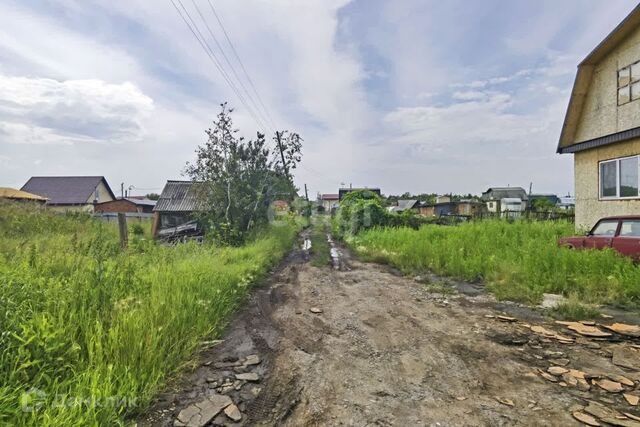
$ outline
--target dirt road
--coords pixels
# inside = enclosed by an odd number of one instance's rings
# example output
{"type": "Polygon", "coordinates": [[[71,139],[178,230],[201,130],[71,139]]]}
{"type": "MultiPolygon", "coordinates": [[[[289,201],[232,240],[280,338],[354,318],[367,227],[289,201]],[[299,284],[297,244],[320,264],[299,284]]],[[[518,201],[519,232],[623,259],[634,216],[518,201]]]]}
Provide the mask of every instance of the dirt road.
{"type": "Polygon", "coordinates": [[[363,263],[345,257],[342,270],[312,267],[303,251],[294,251],[266,284],[254,291],[248,304],[234,319],[221,343],[203,353],[198,368],[186,375],[175,391],[164,394],[139,425],[178,425],[351,426],[450,426],[581,425],[571,413],[586,414],[583,407],[594,401],[619,410],[606,415],[623,417],[620,412],[638,413],[619,392],[611,393],[590,382],[608,375],[623,375],[633,385],[624,385],[624,392],[633,392],[640,377],[634,369],[624,369],[611,363],[612,351],[621,346],[635,352],[628,342],[596,341],[572,333],[534,311],[509,304],[496,303],[476,286],[463,283],[442,283],[440,278],[428,276],[429,285],[396,274],[385,266],[363,263]],[[569,368],[586,374],[586,379],[575,380],[561,373],[569,368]],[[518,319],[498,319],[499,314],[518,319]],[[545,371],[555,365],[554,375],[545,371]]]}

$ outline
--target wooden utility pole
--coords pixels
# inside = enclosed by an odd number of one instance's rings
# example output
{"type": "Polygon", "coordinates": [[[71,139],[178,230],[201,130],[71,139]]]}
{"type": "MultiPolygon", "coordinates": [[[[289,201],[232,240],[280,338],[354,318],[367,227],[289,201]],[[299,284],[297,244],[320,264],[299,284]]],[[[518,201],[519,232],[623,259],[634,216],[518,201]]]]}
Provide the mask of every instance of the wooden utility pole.
{"type": "Polygon", "coordinates": [[[118,213],[118,220],[120,240],[120,244],[122,249],[126,249],[128,245],[128,234],[126,217],[125,213],[118,213]]]}
{"type": "Polygon", "coordinates": [[[288,167],[285,160],[284,152],[284,148],[282,144],[282,136],[283,132],[280,132],[276,131],[276,138],[279,151],[280,151],[281,159],[283,165],[283,169],[287,178],[291,178],[289,176],[289,172],[288,167]]]}
{"type": "Polygon", "coordinates": [[[305,191],[305,197],[307,202],[309,202],[308,193],[307,186],[306,182],[304,185],[305,191]]]}

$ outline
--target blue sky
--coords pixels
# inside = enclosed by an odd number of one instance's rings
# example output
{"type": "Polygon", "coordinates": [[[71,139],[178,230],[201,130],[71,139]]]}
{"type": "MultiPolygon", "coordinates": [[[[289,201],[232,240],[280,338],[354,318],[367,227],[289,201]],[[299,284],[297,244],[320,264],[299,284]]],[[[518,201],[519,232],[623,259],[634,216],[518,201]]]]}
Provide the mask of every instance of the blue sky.
{"type": "MultiPolygon", "coordinates": [[[[381,187],[384,193],[423,192],[479,193],[490,186],[530,186],[537,192],[573,193],[572,157],[554,154],[577,63],[630,12],[636,3],[628,0],[497,1],[359,0],[211,0],[221,17],[276,127],[298,131],[305,138],[303,166],[297,172],[297,184],[308,183],[312,197],[318,192],[335,192],[340,183],[381,187]]],[[[260,127],[221,77],[176,12],[170,1],[112,0],[8,1],[0,3],[0,186],[20,187],[31,175],[105,175],[113,188],[134,185],[137,193],[160,190],[166,180],[178,178],[222,102],[227,101],[236,108],[234,119],[241,132],[250,138],[260,127]]],[[[220,42],[225,40],[206,0],[181,0],[216,49],[193,4],[197,4],[220,42]]],[[[230,60],[232,52],[222,43],[230,60]]]]}

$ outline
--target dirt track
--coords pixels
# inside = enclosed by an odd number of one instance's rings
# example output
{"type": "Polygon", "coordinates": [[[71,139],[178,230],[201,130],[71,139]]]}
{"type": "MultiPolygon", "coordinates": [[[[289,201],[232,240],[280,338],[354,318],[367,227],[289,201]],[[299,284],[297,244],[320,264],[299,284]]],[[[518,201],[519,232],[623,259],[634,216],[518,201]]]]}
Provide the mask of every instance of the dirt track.
{"type": "Polygon", "coordinates": [[[592,386],[590,392],[560,385],[542,378],[536,368],[547,369],[555,359],[569,359],[568,368],[623,375],[638,381],[637,373],[622,370],[611,363],[611,349],[620,344],[575,338],[573,344],[565,344],[532,333],[527,326],[537,324],[556,330],[561,328],[533,311],[508,304],[497,304],[473,285],[458,283],[456,287],[466,293],[445,294],[429,292],[423,283],[399,275],[385,267],[346,259],[346,269],[317,268],[310,265],[302,251],[294,251],[267,283],[254,291],[246,307],[236,316],[220,344],[203,353],[199,367],[185,377],[176,391],[165,393],[139,424],[172,426],[181,411],[211,394],[223,391],[237,404],[244,418],[233,424],[222,412],[213,419],[212,425],[357,426],[581,425],[570,414],[591,399],[628,412],[637,413],[621,397],[592,386]],[[259,382],[239,382],[221,389],[225,379],[243,371],[259,374],[259,382]],[[260,364],[237,367],[247,355],[259,354],[260,364]],[[520,322],[501,322],[496,317],[503,312],[517,317],[520,322]],[[319,308],[322,313],[311,313],[310,308],[319,308]]]}

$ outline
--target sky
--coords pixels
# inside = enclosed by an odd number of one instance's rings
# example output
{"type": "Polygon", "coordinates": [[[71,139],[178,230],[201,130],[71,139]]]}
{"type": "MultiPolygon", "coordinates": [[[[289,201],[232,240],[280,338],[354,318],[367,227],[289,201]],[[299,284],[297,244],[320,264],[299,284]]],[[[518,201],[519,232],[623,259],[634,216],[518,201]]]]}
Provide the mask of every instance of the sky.
{"type": "Polygon", "coordinates": [[[295,131],[303,137],[303,162],[295,172],[298,187],[307,183],[311,199],[319,193],[335,193],[340,185],[380,187],[384,194],[421,193],[479,194],[491,186],[520,186],[541,193],[573,194],[573,158],[555,152],[577,65],[637,4],[629,0],[464,0],[241,0],[167,0],[0,1],[0,186],[21,187],[31,175],[104,175],[118,196],[121,183],[134,194],[159,193],[167,179],[185,179],[182,172],[224,101],[234,108],[233,120],[242,135],[251,139],[259,129],[272,137],[274,129],[295,131]],[[173,6],[193,21],[226,72],[226,80],[173,6]],[[236,52],[231,48],[213,11],[218,15],[236,52]]]}

